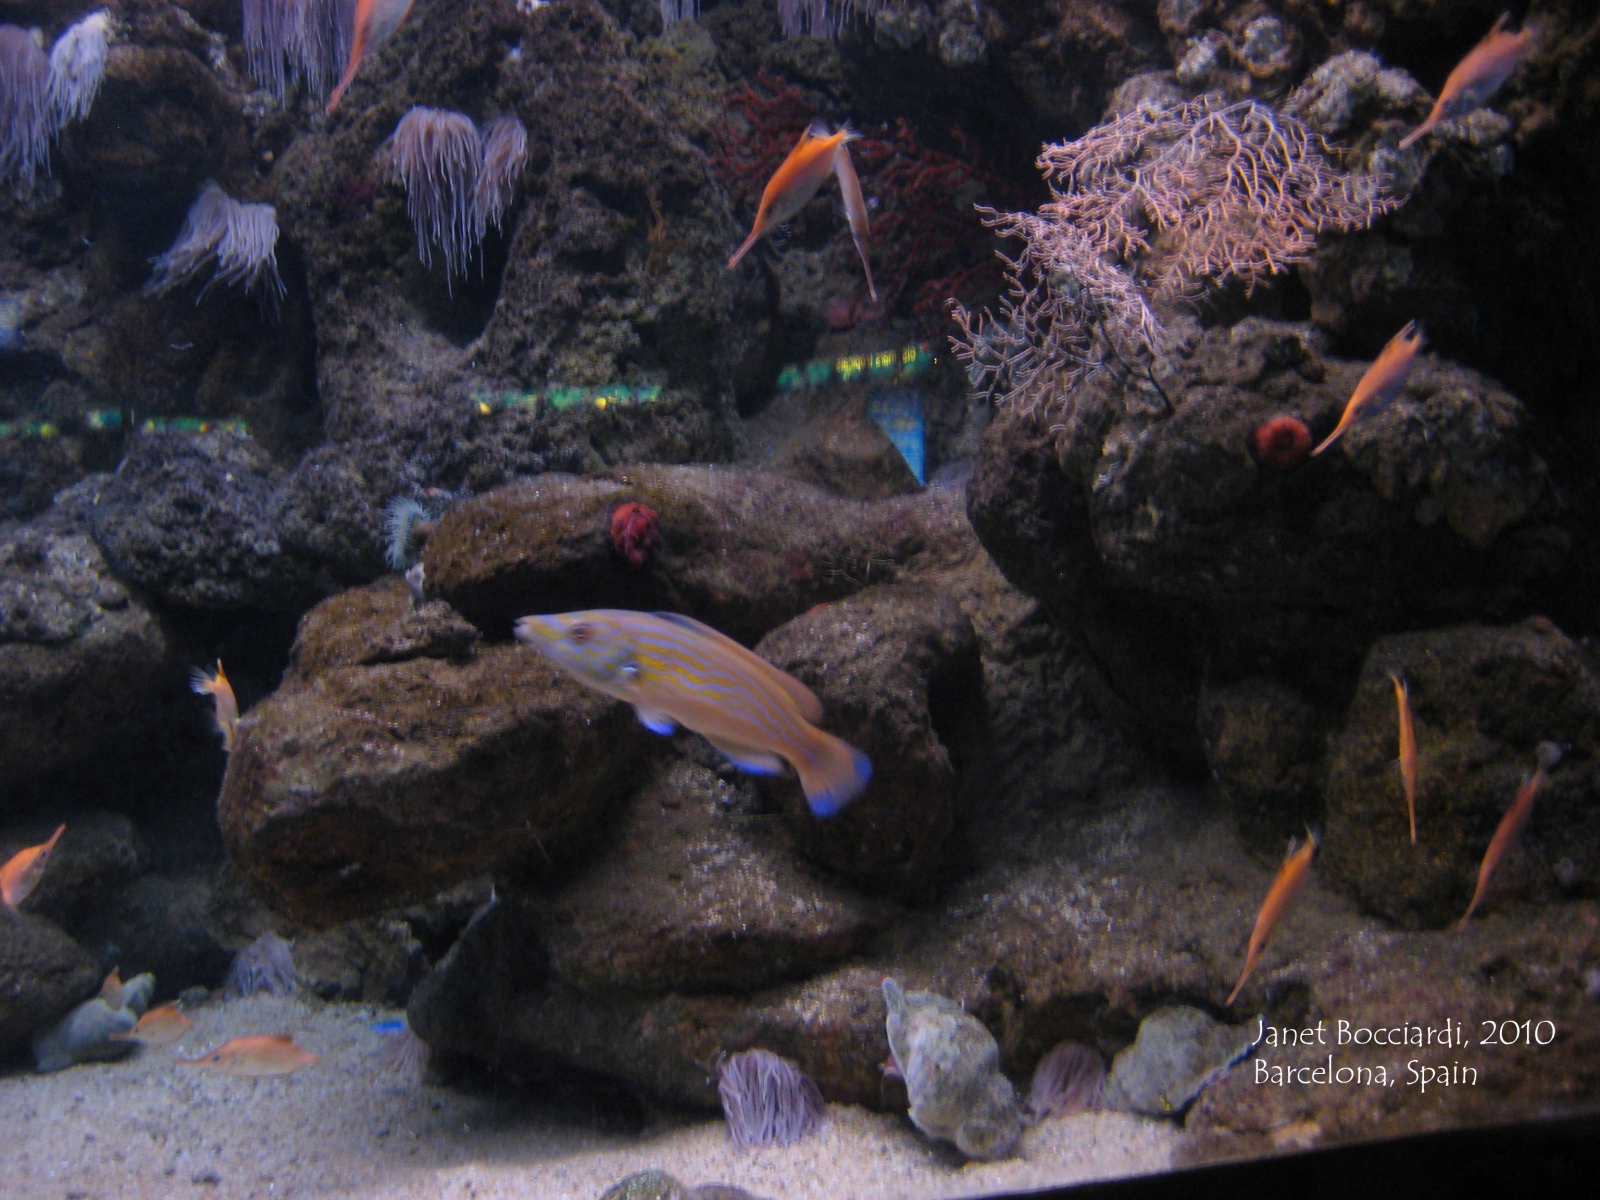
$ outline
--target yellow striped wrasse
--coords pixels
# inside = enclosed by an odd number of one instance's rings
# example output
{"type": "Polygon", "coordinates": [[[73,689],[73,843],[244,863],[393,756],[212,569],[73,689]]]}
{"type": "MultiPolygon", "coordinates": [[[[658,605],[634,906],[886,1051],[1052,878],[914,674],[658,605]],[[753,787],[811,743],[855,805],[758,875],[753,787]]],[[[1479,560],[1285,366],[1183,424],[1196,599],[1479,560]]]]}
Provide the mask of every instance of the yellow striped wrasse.
{"type": "Polygon", "coordinates": [[[785,759],[795,767],[812,812],[821,818],[833,815],[864,790],[873,772],[867,755],[816,726],[822,715],[821,703],[805,685],[711,627],[680,614],[609,610],[522,617],[514,633],[588,686],[633,705],[642,723],[657,734],[670,734],[679,725],[701,734],[740,769],[757,774],[780,774],[785,759]]]}

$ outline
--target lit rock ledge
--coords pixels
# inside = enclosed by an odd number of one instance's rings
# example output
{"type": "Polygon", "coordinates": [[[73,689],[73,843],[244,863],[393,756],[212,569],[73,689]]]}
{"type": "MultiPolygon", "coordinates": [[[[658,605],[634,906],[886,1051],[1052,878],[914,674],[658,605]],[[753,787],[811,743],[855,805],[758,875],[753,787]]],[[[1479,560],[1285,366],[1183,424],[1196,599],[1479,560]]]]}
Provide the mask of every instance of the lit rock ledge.
{"type": "Polygon", "coordinates": [[[376,912],[526,856],[557,859],[576,836],[592,831],[638,782],[650,739],[627,708],[558,675],[540,656],[515,643],[478,648],[470,626],[440,602],[415,610],[401,581],[392,579],[342,594],[319,605],[303,620],[283,687],[245,716],[219,799],[219,820],[232,858],[270,904],[298,923],[320,927],[376,912]]]}

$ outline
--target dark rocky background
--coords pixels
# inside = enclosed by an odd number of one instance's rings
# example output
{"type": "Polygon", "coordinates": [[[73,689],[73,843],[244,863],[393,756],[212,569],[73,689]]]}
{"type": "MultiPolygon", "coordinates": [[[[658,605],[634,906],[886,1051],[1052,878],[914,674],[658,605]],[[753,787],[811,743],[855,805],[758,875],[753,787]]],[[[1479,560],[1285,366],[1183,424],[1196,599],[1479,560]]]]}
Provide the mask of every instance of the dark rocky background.
{"type": "MultiPolygon", "coordinates": [[[[108,968],[156,972],[158,996],[219,985],[232,953],[268,928],[293,937],[303,981],[324,996],[404,1004],[446,1073],[480,1063],[525,1078],[578,1069],[679,1104],[714,1104],[703,1063],[757,1044],[799,1060],[831,1100],[887,1105],[881,976],[945,992],[989,1025],[1017,1082],[1063,1037],[1115,1053],[1162,1004],[1222,1007],[1283,843],[1310,823],[1324,838],[1314,881],[1277,932],[1235,1011],[1279,1022],[1552,1019],[1560,1043],[1481,1059],[1486,1085],[1442,1096],[1221,1083],[1186,1114],[1200,1155],[1580,1108],[1600,1084],[1600,608],[1596,53],[1600,6],[1589,0],[1514,5],[1543,29],[1520,70],[1462,135],[1426,139],[1403,160],[1407,203],[1252,295],[1224,291],[1194,315],[1161,412],[1104,376],[1074,394],[1075,421],[974,403],[947,346],[946,301],[994,304],[1001,276],[972,204],[1033,209],[1046,199],[1033,158],[1139,94],[1220,92],[1298,109],[1351,166],[1390,150],[1502,9],[1501,0],[890,0],[831,40],[783,38],[769,0],[715,1],[669,31],[645,0],[557,0],[525,16],[508,0],[421,0],[329,118],[310,100],[279,110],[248,79],[232,0],[116,0],[119,33],[95,110],[65,131],[34,189],[0,193],[0,313],[17,326],[0,351],[0,422],[50,421],[56,436],[0,439],[0,860],[68,823],[54,863],[19,915],[0,915],[1,1055],[93,991],[108,968]],[[721,627],[816,689],[832,730],[871,754],[870,791],[831,823],[812,820],[792,780],[751,782],[691,735],[662,740],[508,639],[515,616],[595,606],[678,609],[721,627]],[[520,117],[531,147],[514,204],[464,282],[425,268],[380,147],[412,104],[520,117]],[[276,207],[285,298],[275,321],[237,292],[140,294],[203,180],[276,207]],[[871,307],[831,183],[772,248],[727,271],[771,165],[813,116],[854,124],[883,306],[871,307]],[[940,361],[916,381],[938,486],[920,489],[865,411],[867,384],[780,392],[780,368],[926,342],[940,361]],[[1250,454],[1251,432],[1276,415],[1328,432],[1369,359],[1413,317],[1429,337],[1402,401],[1325,456],[1280,472],[1250,454]],[[1566,754],[1477,920],[1456,934],[1487,841],[1544,739],[1566,754]],[[444,512],[422,555],[430,602],[418,609],[383,560],[383,505],[416,495],[444,512]],[[483,411],[475,395],[606,384],[661,385],[654,403],[483,411]],[[1389,672],[1409,678],[1421,753],[1418,846],[1406,840],[1389,672]],[[230,761],[186,672],[221,657],[247,714],[230,761]],[[246,421],[251,435],[96,431],[89,412],[246,421]],[[636,566],[612,544],[609,513],[632,500],[659,513],[660,543],[636,566]]],[[[0,19],[58,36],[88,5],[0,0],[0,19]]]]}

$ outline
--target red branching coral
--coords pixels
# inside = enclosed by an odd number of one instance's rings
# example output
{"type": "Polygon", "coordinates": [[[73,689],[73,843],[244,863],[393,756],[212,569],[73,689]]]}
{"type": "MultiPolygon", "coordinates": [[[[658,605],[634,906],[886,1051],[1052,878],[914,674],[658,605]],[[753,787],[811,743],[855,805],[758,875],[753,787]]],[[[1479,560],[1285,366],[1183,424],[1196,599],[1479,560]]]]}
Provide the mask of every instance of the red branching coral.
{"type": "Polygon", "coordinates": [[[1307,459],[1312,446],[1312,434],[1308,425],[1299,417],[1284,414],[1272,417],[1255,428],[1250,437],[1251,450],[1257,460],[1264,465],[1278,471],[1285,471],[1307,459]]]}
{"type": "Polygon", "coordinates": [[[643,504],[631,501],[620,504],[612,511],[609,528],[611,540],[618,554],[634,567],[642,566],[659,541],[659,516],[654,510],[643,504]]]}

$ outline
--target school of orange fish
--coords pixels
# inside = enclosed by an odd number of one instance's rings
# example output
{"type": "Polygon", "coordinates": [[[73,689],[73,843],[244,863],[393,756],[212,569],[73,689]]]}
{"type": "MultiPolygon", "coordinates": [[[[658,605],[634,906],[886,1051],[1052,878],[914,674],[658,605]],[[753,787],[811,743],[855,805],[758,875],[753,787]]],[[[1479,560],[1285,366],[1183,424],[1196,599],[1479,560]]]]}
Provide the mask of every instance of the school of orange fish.
{"type": "MultiPolygon", "coordinates": [[[[714,629],[679,614],[597,610],[524,617],[515,634],[587,686],[633,705],[643,725],[664,735],[681,726],[694,730],[744,771],[771,775],[791,764],[816,817],[830,817],[863,792],[872,777],[872,765],[864,753],[820,729],[821,703],[805,685],[714,629]]],[[[867,257],[867,210],[847,147],[859,134],[818,125],[808,129],[765,187],[750,234],[727,263],[732,270],[757,242],[804,207],[831,173],[839,179],[848,219],[874,300],[877,295],[867,257]]],[[[1529,27],[1510,33],[1508,13],[1451,72],[1428,117],[1399,143],[1407,148],[1446,119],[1462,116],[1485,103],[1514,71],[1531,38],[1529,27]]],[[[1319,455],[1352,427],[1381,413],[1402,390],[1424,338],[1414,320],[1393,337],[1359,380],[1335,429],[1310,453],[1319,455]]],[[[176,1059],[176,1063],[241,1077],[283,1076],[319,1060],[286,1035],[241,1035],[197,1059],[176,1059]]],[[[1265,949],[1270,934],[1308,878],[1319,840],[1310,830],[1303,846],[1292,840],[1285,860],[1269,889],[1249,938],[1245,965],[1225,1004],[1232,1006],[1265,949]]],[[[1490,878],[1530,817],[1535,798],[1562,755],[1558,747],[1547,741],[1538,748],[1537,765],[1502,818],[1481,862],[1474,896],[1456,928],[1463,929],[1485,895],[1490,878]]],[[[352,55],[326,107],[333,112],[365,56],[393,34],[409,12],[413,0],[358,0],[352,55]]],[[[35,889],[64,830],[63,824],[46,842],[20,851],[0,867],[0,901],[13,910],[35,889]]],[[[1418,841],[1416,813],[1417,746],[1407,681],[1392,675],[1398,708],[1399,758],[1413,844],[1418,841]]],[[[235,750],[240,719],[237,700],[219,659],[215,674],[194,670],[192,690],[215,699],[214,722],[227,752],[235,750]]],[[[194,1024],[171,1003],[149,1010],[131,1030],[111,1037],[161,1048],[179,1041],[194,1024]]],[[[114,1008],[121,1004],[121,979],[113,969],[100,996],[114,1008]]]]}

